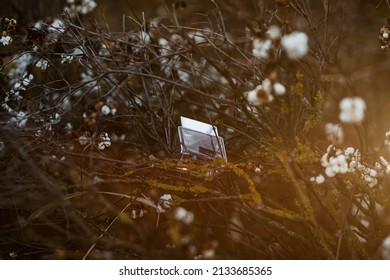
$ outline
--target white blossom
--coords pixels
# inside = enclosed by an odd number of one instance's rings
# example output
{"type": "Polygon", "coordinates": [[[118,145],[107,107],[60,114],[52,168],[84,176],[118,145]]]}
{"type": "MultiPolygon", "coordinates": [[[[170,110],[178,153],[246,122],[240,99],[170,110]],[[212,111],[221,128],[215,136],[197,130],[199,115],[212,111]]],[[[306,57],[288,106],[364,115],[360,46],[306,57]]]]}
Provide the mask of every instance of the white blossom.
{"type": "Polygon", "coordinates": [[[286,89],[284,85],[278,82],[277,82],[273,84],[273,88],[276,96],[277,94],[277,96],[284,95],[286,93],[286,89]]]}
{"type": "Polygon", "coordinates": [[[167,39],[161,37],[160,39],[159,37],[158,43],[161,48],[160,51],[162,55],[166,55],[168,54],[170,49],[171,49],[169,44],[168,40],[165,40],[167,39]]]}
{"type": "Polygon", "coordinates": [[[48,31],[51,32],[56,32],[63,33],[65,30],[64,25],[65,27],[65,23],[60,19],[56,18],[48,27],[48,31]]]}
{"type": "Polygon", "coordinates": [[[94,0],[82,0],[78,2],[80,3],[76,3],[75,0],[67,0],[67,3],[70,4],[69,7],[65,7],[64,10],[70,14],[71,16],[75,16],[75,14],[80,13],[85,15],[92,11],[96,8],[97,4],[94,0]]]}
{"type": "Polygon", "coordinates": [[[328,141],[329,141],[335,144],[342,144],[344,139],[344,133],[342,128],[339,124],[327,123],[325,126],[325,133],[327,137],[328,141]]]}
{"type": "Polygon", "coordinates": [[[12,68],[9,69],[8,74],[7,76],[11,78],[10,83],[11,85],[14,84],[24,78],[25,74],[26,76],[27,69],[31,64],[34,58],[33,57],[30,53],[23,53],[23,54],[19,56],[18,54],[13,57],[12,59],[13,63],[12,68]]]}
{"type": "Polygon", "coordinates": [[[192,223],[194,219],[194,215],[192,212],[188,211],[184,208],[183,207],[179,207],[175,209],[175,214],[174,212],[175,219],[184,223],[184,224],[188,224],[192,223]]]}
{"type": "Polygon", "coordinates": [[[140,31],[138,35],[141,42],[145,44],[146,45],[150,44],[151,42],[151,38],[149,34],[143,31],[140,31]]]}
{"type": "Polygon", "coordinates": [[[131,214],[131,218],[133,219],[142,218],[145,214],[146,211],[143,209],[135,210],[137,209],[132,209],[131,214]]]}
{"type": "Polygon", "coordinates": [[[323,184],[325,181],[325,177],[321,174],[319,175],[311,178],[310,181],[314,183],[315,182],[317,184],[323,184]]]}
{"type": "Polygon", "coordinates": [[[70,63],[73,62],[74,59],[81,56],[83,54],[83,50],[79,47],[77,48],[76,48],[70,53],[62,53],[61,56],[61,63],[64,64],[70,63]]]}
{"type": "Polygon", "coordinates": [[[378,174],[376,170],[372,169],[370,169],[369,172],[369,176],[374,177],[372,178],[376,178],[378,174]]]}
{"type": "MultiPolygon", "coordinates": [[[[351,173],[355,173],[371,188],[375,187],[378,183],[378,176],[383,175],[383,171],[384,167],[382,164],[377,162],[375,165],[375,169],[369,167],[361,163],[361,156],[359,150],[354,149],[353,147],[349,147],[344,150],[338,149],[334,146],[330,145],[321,160],[321,164],[325,169],[325,174],[329,177],[333,177],[339,174],[351,173]]],[[[310,181],[314,182],[316,178],[312,177],[310,181]]]]}
{"type": "Polygon", "coordinates": [[[390,260],[390,235],[383,240],[381,246],[381,250],[382,258],[386,260],[390,260]]]}
{"type": "Polygon", "coordinates": [[[101,112],[105,115],[106,115],[110,114],[111,110],[110,110],[109,106],[105,105],[103,107],[102,105],[101,112]]]}
{"type": "Polygon", "coordinates": [[[379,158],[382,165],[387,166],[389,165],[388,161],[382,156],[379,158]]]}
{"type": "Polygon", "coordinates": [[[100,135],[99,139],[98,148],[101,150],[105,150],[103,149],[107,148],[111,146],[111,140],[108,135],[108,133],[104,132],[103,131],[100,135]]]}
{"type": "Polygon", "coordinates": [[[348,158],[349,156],[354,154],[355,153],[355,149],[352,147],[347,147],[344,152],[346,156],[347,154],[348,158]]]}
{"type": "Polygon", "coordinates": [[[215,254],[215,250],[214,248],[210,248],[205,250],[202,252],[202,257],[205,259],[209,259],[214,258],[215,254]]]}
{"type": "Polygon", "coordinates": [[[386,138],[384,142],[384,144],[389,150],[390,148],[390,131],[388,131],[388,133],[387,131],[385,135],[386,137],[386,138]]]}
{"type": "Polygon", "coordinates": [[[178,69],[177,72],[179,79],[186,83],[189,83],[190,81],[190,75],[185,71],[178,69]]]}
{"type": "Polygon", "coordinates": [[[259,106],[265,103],[269,103],[273,101],[274,99],[273,95],[272,94],[272,85],[270,80],[268,79],[264,79],[261,85],[259,85],[254,89],[248,92],[246,92],[246,99],[247,99],[249,103],[253,104],[255,106],[259,106]]]}
{"type": "Polygon", "coordinates": [[[294,60],[299,59],[303,57],[307,54],[309,50],[308,41],[308,37],[305,33],[296,31],[282,37],[281,41],[281,45],[289,58],[294,60]]]}
{"type": "Polygon", "coordinates": [[[207,42],[207,40],[205,34],[201,32],[197,31],[198,32],[189,32],[188,35],[190,38],[194,40],[196,44],[201,44],[207,42]]]}
{"type": "Polygon", "coordinates": [[[23,111],[19,111],[21,112],[17,113],[16,117],[12,117],[10,121],[10,122],[15,124],[20,128],[24,128],[28,120],[27,113],[23,111]]]}
{"type": "Polygon", "coordinates": [[[81,135],[83,136],[80,136],[78,140],[79,140],[80,145],[84,146],[84,145],[88,144],[90,140],[86,135],[81,135]]]}
{"type": "Polygon", "coordinates": [[[41,70],[46,70],[48,66],[48,61],[44,59],[40,59],[36,64],[36,67],[43,69],[41,70]]]}
{"type": "Polygon", "coordinates": [[[65,53],[61,54],[61,64],[67,64],[73,62],[74,57],[72,55],[64,54],[65,53]]]}
{"type": "Polygon", "coordinates": [[[267,92],[271,92],[272,90],[271,85],[272,87],[272,84],[270,80],[266,78],[266,80],[265,78],[262,82],[262,85],[265,91],[266,90],[267,92]]]}
{"type": "Polygon", "coordinates": [[[280,28],[278,26],[274,25],[273,25],[271,26],[270,26],[267,32],[268,37],[272,40],[276,40],[280,38],[282,34],[280,28]]]}
{"type": "Polygon", "coordinates": [[[73,130],[73,126],[72,123],[68,122],[68,124],[67,122],[64,128],[66,129],[64,130],[72,131],[73,130]]]}
{"type": "Polygon", "coordinates": [[[12,42],[12,38],[9,36],[1,36],[0,39],[0,43],[4,44],[2,45],[5,46],[10,45],[12,42]]]}
{"type": "Polygon", "coordinates": [[[340,113],[339,117],[341,122],[346,123],[357,124],[361,123],[364,119],[365,115],[366,105],[363,99],[358,97],[350,97],[342,99],[339,105],[340,109],[340,113]]]}
{"type": "Polygon", "coordinates": [[[161,200],[163,200],[168,201],[172,199],[172,198],[171,194],[165,194],[161,196],[160,199],[161,200]]]}
{"type": "Polygon", "coordinates": [[[253,47],[252,52],[254,56],[260,59],[265,59],[269,57],[269,52],[272,46],[272,41],[269,39],[264,40],[257,38],[253,40],[253,47]]]}
{"type": "Polygon", "coordinates": [[[157,212],[162,213],[166,212],[166,211],[170,210],[171,206],[172,202],[171,204],[172,196],[169,194],[165,194],[161,196],[157,206],[157,212]]]}
{"type": "Polygon", "coordinates": [[[91,0],[84,0],[82,6],[80,10],[80,13],[85,14],[87,14],[93,10],[94,10],[97,5],[95,1],[91,0]]]}
{"type": "Polygon", "coordinates": [[[50,119],[50,123],[53,124],[58,124],[61,120],[61,116],[60,114],[56,112],[57,113],[54,113],[52,117],[50,119]]]}

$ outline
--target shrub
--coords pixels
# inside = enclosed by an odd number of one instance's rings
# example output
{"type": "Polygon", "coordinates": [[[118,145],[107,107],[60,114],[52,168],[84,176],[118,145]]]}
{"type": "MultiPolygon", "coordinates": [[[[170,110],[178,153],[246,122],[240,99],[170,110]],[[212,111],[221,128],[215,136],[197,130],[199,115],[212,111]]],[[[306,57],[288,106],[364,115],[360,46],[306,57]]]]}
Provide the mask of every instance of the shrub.
{"type": "Polygon", "coordinates": [[[183,1],[172,6],[161,4],[159,17],[146,18],[144,13],[123,18],[122,31],[111,31],[108,23],[96,16],[87,16],[95,7],[94,1],[81,1],[76,5],[69,0],[64,14],[48,22],[39,21],[20,38],[13,19],[3,19],[1,43],[7,48],[23,43],[4,55],[1,70],[2,91],[0,136],[1,176],[0,212],[2,223],[0,234],[3,258],[141,258],[336,259],[381,258],[378,249],[388,233],[388,223],[384,217],[389,205],[386,178],[389,168],[384,149],[371,150],[366,146],[370,139],[363,126],[369,107],[361,97],[348,98],[341,94],[342,85],[336,84],[338,28],[346,19],[338,16],[337,10],[350,8],[344,3],[311,7],[305,1],[259,1],[255,9],[246,3],[203,1],[194,8],[210,7],[202,14],[181,15],[181,10],[192,9],[183,1]],[[180,115],[215,124],[225,139],[229,161],[202,162],[180,156],[177,132],[180,115]],[[337,92],[340,102],[340,122],[336,113],[325,106],[334,99],[331,92],[337,92]],[[344,137],[355,133],[362,141],[344,141],[344,137]],[[339,123],[326,125],[328,140],[321,129],[330,121],[339,123]]]}

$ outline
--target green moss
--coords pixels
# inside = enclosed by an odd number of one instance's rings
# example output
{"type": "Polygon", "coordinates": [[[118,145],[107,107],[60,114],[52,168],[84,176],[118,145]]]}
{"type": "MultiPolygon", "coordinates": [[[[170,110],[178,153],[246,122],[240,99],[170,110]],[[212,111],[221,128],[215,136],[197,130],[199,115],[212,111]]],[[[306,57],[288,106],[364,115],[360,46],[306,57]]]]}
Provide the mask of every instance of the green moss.
{"type": "Polygon", "coordinates": [[[311,168],[317,161],[318,163],[318,158],[317,156],[311,147],[309,143],[304,143],[300,141],[298,137],[296,139],[296,145],[291,154],[291,158],[294,159],[294,162],[300,165],[304,166],[308,166],[311,168]]]}
{"type": "Polygon", "coordinates": [[[291,90],[292,95],[297,95],[295,96],[303,97],[304,95],[304,85],[303,83],[304,79],[304,75],[302,72],[298,71],[297,71],[295,75],[296,81],[295,83],[291,85],[290,92],[291,90]]]}
{"type": "Polygon", "coordinates": [[[234,174],[244,179],[247,183],[251,194],[252,200],[256,203],[262,203],[262,198],[260,194],[257,190],[254,183],[247,173],[242,169],[231,163],[227,162],[222,159],[217,160],[222,162],[220,163],[226,166],[225,167],[229,168],[234,174]]]}
{"type": "Polygon", "coordinates": [[[360,255],[361,257],[365,259],[369,259],[369,256],[364,246],[360,241],[356,235],[352,232],[351,235],[351,241],[353,246],[360,255]]]}
{"type": "Polygon", "coordinates": [[[159,188],[167,191],[180,192],[184,192],[201,193],[205,193],[210,192],[209,189],[203,186],[199,185],[191,185],[183,187],[184,186],[179,186],[170,184],[162,183],[154,179],[150,179],[145,182],[151,187],[159,188]]]}
{"type": "Polygon", "coordinates": [[[310,115],[310,117],[306,120],[304,124],[303,131],[304,133],[308,133],[319,126],[322,122],[323,113],[323,109],[324,99],[323,94],[320,90],[315,94],[313,99],[314,103],[310,109],[309,111],[310,115]]]}

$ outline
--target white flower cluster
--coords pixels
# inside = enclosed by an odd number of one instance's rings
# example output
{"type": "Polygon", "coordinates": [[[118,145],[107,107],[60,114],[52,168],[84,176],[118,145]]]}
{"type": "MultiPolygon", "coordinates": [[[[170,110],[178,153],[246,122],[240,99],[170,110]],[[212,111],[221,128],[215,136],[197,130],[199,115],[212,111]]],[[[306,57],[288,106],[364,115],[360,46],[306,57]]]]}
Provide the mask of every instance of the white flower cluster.
{"type": "Polygon", "coordinates": [[[132,45],[132,51],[135,53],[139,52],[141,50],[146,46],[150,44],[152,41],[150,34],[144,31],[141,31],[137,34],[132,36],[133,43],[139,43],[135,45],[132,45]]]}
{"type": "Polygon", "coordinates": [[[375,163],[375,170],[377,170],[379,175],[382,176],[385,174],[390,172],[390,166],[388,161],[382,156],[380,156],[379,159],[379,161],[375,163]]]}
{"type": "MultiPolygon", "coordinates": [[[[6,93],[1,104],[1,108],[5,111],[16,116],[18,113],[7,103],[14,100],[18,102],[22,101],[22,96],[20,96],[20,92],[26,89],[25,86],[27,86],[31,81],[33,77],[32,75],[30,76],[23,76],[21,80],[12,79],[13,81],[13,85],[10,91],[6,93]]],[[[10,121],[14,123],[15,120],[10,121]]]]}
{"type": "Polygon", "coordinates": [[[61,64],[67,64],[73,62],[74,59],[82,55],[83,53],[82,49],[80,48],[76,48],[70,53],[62,53],[61,56],[61,64]]]}
{"type": "Polygon", "coordinates": [[[378,172],[374,169],[368,167],[364,167],[364,165],[361,165],[361,176],[365,183],[371,188],[375,187],[378,183],[378,172]]]}
{"type": "Polygon", "coordinates": [[[171,204],[172,196],[169,194],[165,194],[160,197],[157,207],[157,212],[160,213],[165,213],[165,212],[170,210],[171,206],[172,202],[171,204]]]}
{"type": "Polygon", "coordinates": [[[27,113],[23,111],[21,111],[17,113],[15,117],[13,117],[10,119],[10,123],[15,124],[20,128],[24,128],[25,127],[28,120],[27,113]]]}
{"type": "Polygon", "coordinates": [[[48,66],[48,61],[45,59],[40,59],[36,64],[35,66],[41,69],[42,70],[46,70],[48,66]]]}
{"type": "Polygon", "coordinates": [[[383,259],[386,260],[390,260],[390,235],[389,235],[382,241],[381,248],[381,254],[383,259]]]}
{"type": "Polygon", "coordinates": [[[196,44],[201,44],[207,42],[207,38],[205,33],[198,31],[194,32],[188,32],[188,36],[195,41],[196,44]]]}
{"type": "Polygon", "coordinates": [[[271,26],[266,34],[266,38],[255,38],[252,43],[252,52],[254,56],[260,59],[265,59],[269,58],[271,49],[274,45],[274,42],[280,39],[281,35],[280,27],[276,26],[271,26]]]}
{"type": "Polygon", "coordinates": [[[138,34],[138,36],[140,40],[140,42],[145,43],[143,44],[147,45],[151,43],[151,38],[149,34],[144,31],[140,31],[138,34]]]}
{"type": "Polygon", "coordinates": [[[74,57],[71,55],[67,55],[69,54],[62,53],[61,56],[61,64],[68,64],[72,62],[73,62],[74,57]]]}
{"type": "Polygon", "coordinates": [[[267,36],[272,40],[276,40],[280,39],[282,34],[280,28],[278,26],[274,25],[273,25],[271,26],[270,26],[267,32],[267,36]]]}
{"type": "MultiPolygon", "coordinates": [[[[189,84],[190,82],[190,76],[187,72],[187,71],[179,69],[177,69],[177,74],[179,78],[179,79],[185,83],[189,84]]],[[[179,64],[180,66],[180,63],[179,64]]]]}
{"type": "Polygon", "coordinates": [[[286,93],[286,89],[284,85],[278,82],[272,83],[270,79],[267,78],[263,80],[261,85],[259,85],[254,89],[248,92],[246,92],[246,98],[248,102],[256,106],[259,106],[265,103],[271,103],[274,99],[274,95],[276,96],[280,96],[285,94],[286,93]]]}
{"type": "Polygon", "coordinates": [[[78,13],[85,14],[83,15],[87,14],[96,8],[97,5],[95,1],[93,0],[83,0],[79,1],[73,0],[67,0],[67,2],[69,5],[69,7],[65,7],[64,10],[70,14],[72,16],[73,16],[78,13]]]}
{"type": "MultiPolygon", "coordinates": [[[[348,148],[344,151],[337,149],[332,145],[330,145],[327,150],[327,153],[324,154],[321,160],[321,164],[325,169],[325,174],[329,177],[334,177],[335,175],[339,173],[344,174],[348,172],[349,170],[349,165],[347,161],[347,160],[351,154],[355,153],[354,149],[352,148],[348,148]]],[[[360,155],[358,151],[356,151],[355,159],[360,158],[360,155]]]]}
{"type": "Polygon", "coordinates": [[[131,218],[133,219],[142,218],[145,214],[149,213],[146,210],[142,209],[132,209],[131,212],[131,218]]]}
{"type": "Polygon", "coordinates": [[[103,115],[107,115],[112,114],[110,115],[115,115],[117,111],[117,109],[109,104],[106,104],[102,106],[101,111],[103,115]]]}
{"type": "Polygon", "coordinates": [[[304,32],[300,32],[296,31],[290,34],[284,35],[281,40],[281,45],[284,50],[289,58],[293,60],[295,60],[299,59],[303,57],[307,54],[309,50],[308,41],[308,37],[304,32]]]}
{"type": "Polygon", "coordinates": [[[310,180],[312,182],[318,184],[323,184],[325,181],[325,177],[321,174],[319,174],[319,175],[315,177],[311,177],[310,180]]]}
{"type": "MultiPolygon", "coordinates": [[[[55,18],[53,22],[47,28],[50,33],[56,33],[58,35],[62,33],[64,33],[65,29],[65,24],[61,19],[55,18]]],[[[38,22],[37,25],[39,26],[43,24],[38,22]]]]}
{"type": "Polygon", "coordinates": [[[325,126],[325,131],[328,141],[332,142],[334,144],[342,144],[344,139],[344,134],[343,129],[339,124],[327,123],[325,126]]]}
{"type": "MultiPolygon", "coordinates": [[[[94,76],[94,74],[89,68],[86,72],[82,72],[80,75],[81,79],[81,83],[85,84],[91,91],[96,91],[100,89],[100,86],[96,80],[94,76]]],[[[83,92],[81,89],[75,92],[75,96],[81,96],[83,92]]]]}
{"type": "Polygon", "coordinates": [[[56,160],[65,161],[66,157],[65,159],[65,156],[60,157],[60,158],[56,156],[58,155],[52,155],[49,157],[53,160],[56,160]]]}
{"type": "MultiPolygon", "coordinates": [[[[52,125],[54,125],[60,123],[61,119],[61,115],[57,112],[55,112],[43,125],[44,129],[48,131],[52,131],[52,125]]],[[[43,122],[43,119],[42,120],[43,122]]]]}
{"type": "Polygon", "coordinates": [[[388,133],[387,131],[385,135],[386,137],[386,138],[384,142],[384,144],[389,150],[390,148],[390,131],[388,131],[388,133]]]}
{"type": "Polygon", "coordinates": [[[12,99],[20,100],[23,98],[20,96],[20,92],[25,91],[27,86],[29,85],[34,78],[35,77],[31,74],[25,74],[21,80],[14,83],[14,84],[11,90],[7,94],[5,98],[4,97],[4,102],[7,102],[11,100],[12,99]]]}
{"type": "Polygon", "coordinates": [[[8,76],[11,80],[10,79],[10,84],[13,84],[21,79],[26,76],[27,70],[27,69],[31,64],[33,60],[33,56],[29,53],[24,53],[21,55],[17,54],[12,58],[13,66],[8,72],[8,76]]]}
{"type": "Polygon", "coordinates": [[[158,43],[160,47],[160,53],[162,57],[161,60],[160,66],[161,70],[163,70],[166,77],[168,77],[172,75],[172,71],[174,64],[175,64],[173,60],[177,60],[178,58],[179,57],[168,58],[168,57],[171,52],[171,47],[168,41],[164,38],[159,38],[158,43]]]}
{"type": "Polygon", "coordinates": [[[98,148],[101,150],[105,150],[103,149],[107,148],[111,146],[111,139],[109,138],[108,133],[104,132],[103,131],[100,135],[98,144],[98,148]]]}
{"type": "Polygon", "coordinates": [[[87,136],[86,133],[84,135],[80,136],[78,140],[79,140],[80,145],[84,146],[85,145],[89,144],[91,140],[90,141],[90,137],[87,136]]]}
{"type": "Polygon", "coordinates": [[[97,143],[97,145],[98,149],[103,150],[111,146],[111,140],[107,132],[102,132],[97,140],[97,142],[95,137],[89,137],[87,131],[86,133],[78,138],[79,143],[83,146],[88,144],[88,145],[92,143],[97,143]]]}
{"type": "Polygon", "coordinates": [[[192,223],[194,219],[194,215],[193,212],[189,211],[182,207],[179,207],[175,209],[174,215],[175,219],[184,223],[185,224],[190,224],[192,223]]]}
{"type": "Polygon", "coordinates": [[[8,36],[0,36],[0,43],[4,45],[2,46],[6,46],[11,44],[12,42],[12,37],[8,36]]]}
{"type": "Polygon", "coordinates": [[[264,40],[262,39],[257,38],[253,40],[253,47],[252,52],[254,56],[260,59],[265,59],[269,57],[269,53],[271,49],[272,45],[272,43],[271,39],[266,39],[264,40]]]}
{"type": "Polygon", "coordinates": [[[327,153],[324,154],[321,160],[321,164],[325,169],[325,174],[329,177],[333,177],[338,174],[355,173],[359,174],[362,180],[371,188],[377,185],[379,176],[383,175],[388,165],[387,161],[382,157],[380,157],[380,162],[377,162],[374,169],[366,166],[361,161],[361,156],[359,151],[354,149],[353,147],[349,147],[344,150],[338,149],[334,146],[330,145],[327,150],[327,153]]]}
{"type": "Polygon", "coordinates": [[[384,51],[385,51],[389,50],[390,38],[390,26],[388,25],[384,25],[380,30],[379,40],[381,45],[381,49],[384,51]]]}
{"type": "Polygon", "coordinates": [[[56,112],[57,113],[55,113],[51,116],[49,121],[51,125],[52,124],[58,124],[61,120],[61,116],[60,114],[56,112]]]}
{"type": "MultiPolygon", "coordinates": [[[[255,38],[252,43],[252,54],[259,59],[268,59],[273,52],[274,49],[278,49],[279,43],[286,53],[289,58],[294,60],[299,59],[306,55],[309,49],[308,44],[308,38],[306,34],[302,32],[294,32],[290,34],[282,36],[280,28],[276,26],[271,26],[268,30],[263,38],[255,38]]],[[[284,85],[278,82],[271,82],[272,79],[267,78],[262,81],[261,85],[259,85],[254,89],[246,93],[247,100],[255,106],[257,106],[274,101],[274,96],[283,95],[286,93],[286,89],[284,85]]]]}
{"type": "Polygon", "coordinates": [[[15,124],[21,128],[25,127],[27,121],[26,112],[22,111],[19,112],[13,109],[8,103],[8,102],[13,100],[19,102],[22,100],[21,92],[25,91],[27,86],[30,84],[34,77],[32,74],[25,74],[19,81],[14,79],[13,80],[14,83],[12,89],[8,92],[6,94],[1,104],[1,108],[2,108],[7,112],[14,116],[10,119],[10,123],[15,124]]]}
{"type": "Polygon", "coordinates": [[[340,116],[339,114],[340,121],[344,123],[359,124],[364,120],[365,115],[366,105],[363,99],[359,97],[349,97],[341,100],[339,104],[340,110],[340,116]]]}

